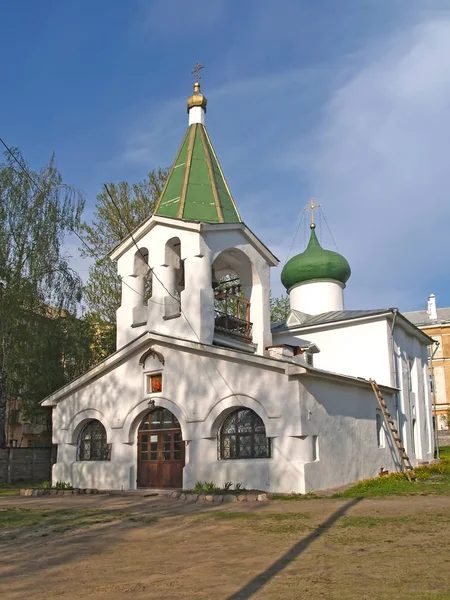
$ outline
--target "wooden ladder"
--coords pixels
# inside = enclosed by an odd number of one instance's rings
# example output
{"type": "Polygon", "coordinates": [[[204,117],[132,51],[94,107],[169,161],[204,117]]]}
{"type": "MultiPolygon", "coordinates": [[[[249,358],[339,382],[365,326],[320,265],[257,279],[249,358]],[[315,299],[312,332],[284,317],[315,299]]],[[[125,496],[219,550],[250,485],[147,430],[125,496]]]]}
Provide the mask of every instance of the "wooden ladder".
{"type": "Polygon", "coordinates": [[[394,421],[389,411],[385,400],[375,380],[369,379],[381,410],[389,432],[400,459],[404,472],[410,482],[416,479],[410,460],[407,454],[394,421]]]}

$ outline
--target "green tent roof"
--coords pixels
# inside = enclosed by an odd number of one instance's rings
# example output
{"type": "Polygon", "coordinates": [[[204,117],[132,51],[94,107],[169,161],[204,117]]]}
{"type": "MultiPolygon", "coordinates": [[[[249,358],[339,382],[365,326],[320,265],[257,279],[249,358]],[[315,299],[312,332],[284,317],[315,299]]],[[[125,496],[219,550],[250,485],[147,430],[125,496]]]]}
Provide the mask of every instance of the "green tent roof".
{"type": "Polygon", "coordinates": [[[175,160],[170,171],[169,176],[154,213],[156,215],[177,218],[189,221],[197,221],[211,223],[235,223],[242,222],[227,184],[205,127],[198,122],[189,126],[175,160]]]}
{"type": "Polygon", "coordinates": [[[335,280],[345,284],[351,275],[351,269],[346,259],[341,255],[336,252],[323,249],[318,240],[314,228],[312,228],[309,242],[306,250],[302,253],[295,256],[288,261],[282,270],[281,277],[282,284],[289,290],[298,285],[308,282],[318,280],[335,280]]]}

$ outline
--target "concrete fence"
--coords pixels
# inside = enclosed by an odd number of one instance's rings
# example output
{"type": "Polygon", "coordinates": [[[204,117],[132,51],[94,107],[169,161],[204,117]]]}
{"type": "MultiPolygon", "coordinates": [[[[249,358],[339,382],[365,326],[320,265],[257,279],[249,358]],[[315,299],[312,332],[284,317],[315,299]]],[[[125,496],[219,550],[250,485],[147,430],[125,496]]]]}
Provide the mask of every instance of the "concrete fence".
{"type": "Polygon", "coordinates": [[[448,430],[438,430],[438,440],[439,446],[450,446],[450,429],[446,429],[448,430]]]}
{"type": "Polygon", "coordinates": [[[0,449],[0,483],[10,483],[25,480],[29,481],[50,480],[51,476],[52,465],[56,462],[56,447],[54,448],[12,448],[0,449]]]}

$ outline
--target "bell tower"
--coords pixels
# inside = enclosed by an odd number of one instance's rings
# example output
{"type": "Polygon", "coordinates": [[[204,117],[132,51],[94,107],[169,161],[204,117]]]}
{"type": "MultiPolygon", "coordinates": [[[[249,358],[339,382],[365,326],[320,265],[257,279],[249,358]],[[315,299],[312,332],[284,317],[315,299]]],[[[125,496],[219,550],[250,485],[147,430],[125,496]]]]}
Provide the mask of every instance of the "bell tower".
{"type": "Polygon", "coordinates": [[[201,91],[199,70],[203,68],[198,63],[193,72],[195,76],[194,89],[187,102],[188,126],[153,215],[138,228],[112,252],[111,257],[118,262],[118,270],[122,280],[122,303],[117,315],[117,348],[121,347],[145,331],[152,331],[205,344],[212,344],[262,354],[271,343],[269,298],[270,292],[270,267],[278,264],[278,260],[246,226],[242,221],[205,126],[207,100],[201,91]],[[144,292],[147,278],[151,278],[151,296],[147,298],[144,292]]]}

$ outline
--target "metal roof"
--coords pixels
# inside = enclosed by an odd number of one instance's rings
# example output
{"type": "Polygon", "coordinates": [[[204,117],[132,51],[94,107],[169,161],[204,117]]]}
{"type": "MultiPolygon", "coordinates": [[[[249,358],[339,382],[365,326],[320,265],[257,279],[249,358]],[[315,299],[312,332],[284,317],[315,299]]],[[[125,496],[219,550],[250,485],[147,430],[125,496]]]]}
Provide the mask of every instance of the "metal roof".
{"type": "Polygon", "coordinates": [[[450,307],[446,308],[438,308],[437,311],[438,320],[431,320],[426,310],[406,312],[401,313],[416,326],[421,326],[432,325],[444,322],[450,322],[450,307]]]}
{"type": "Polygon", "coordinates": [[[299,319],[299,323],[294,325],[291,327],[287,327],[286,323],[277,323],[272,326],[272,331],[278,332],[288,330],[292,328],[303,328],[311,326],[337,322],[385,314],[389,312],[393,312],[394,308],[387,308],[383,309],[332,311],[313,316],[293,310],[292,313],[299,319]]]}

